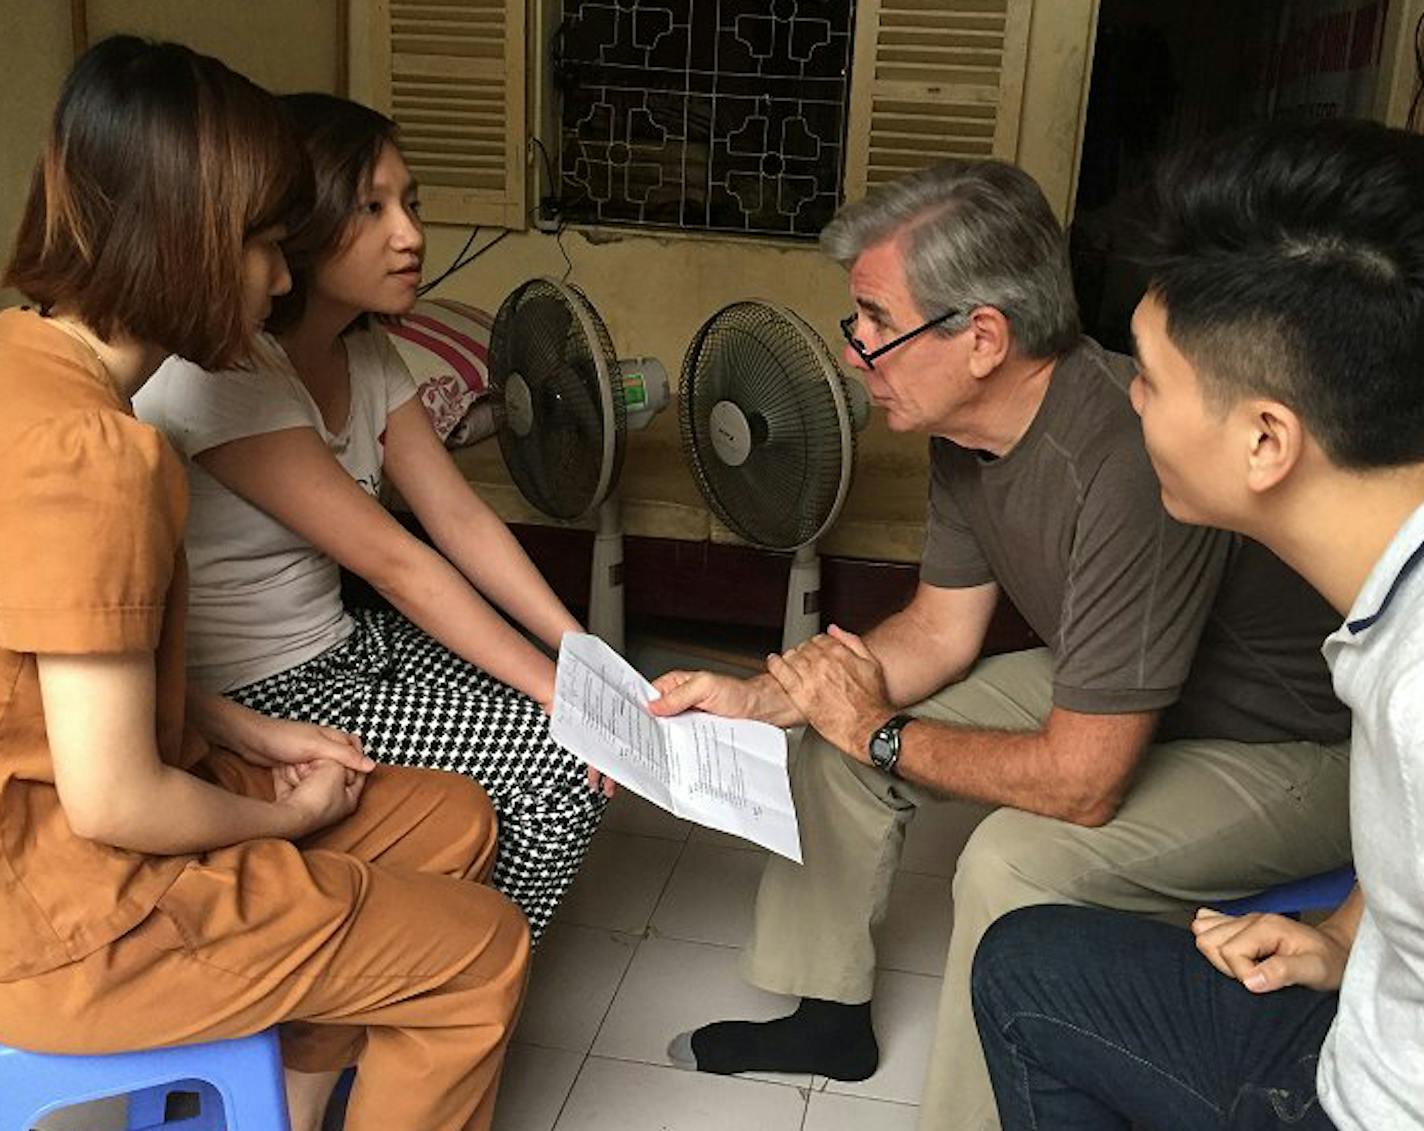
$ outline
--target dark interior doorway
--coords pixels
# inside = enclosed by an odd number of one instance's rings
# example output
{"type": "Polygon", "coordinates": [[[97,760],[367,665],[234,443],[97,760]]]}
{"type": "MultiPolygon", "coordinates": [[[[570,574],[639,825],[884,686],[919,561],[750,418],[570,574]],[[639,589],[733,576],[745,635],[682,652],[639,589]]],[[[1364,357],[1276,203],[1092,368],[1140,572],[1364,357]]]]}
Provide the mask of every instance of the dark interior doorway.
{"type": "Polygon", "coordinates": [[[1158,158],[1178,144],[1219,133],[1245,121],[1285,115],[1363,116],[1371,112],[1388,0],[1102,0],[1070,244],[1075,282],[1086,331],[1113,350],[1130,351],[1129,319],[1146,283],[1133,261],[1132,226],[1141,214],[1144,194],[1158,158]]]}

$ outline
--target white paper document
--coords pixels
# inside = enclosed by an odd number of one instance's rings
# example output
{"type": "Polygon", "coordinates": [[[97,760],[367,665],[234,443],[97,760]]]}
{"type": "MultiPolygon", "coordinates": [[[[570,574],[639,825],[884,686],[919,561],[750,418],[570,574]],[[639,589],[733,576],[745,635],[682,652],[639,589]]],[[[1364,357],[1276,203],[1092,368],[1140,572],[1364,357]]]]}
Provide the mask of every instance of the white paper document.
{"type": "Polygon", "coordinates": [[[768,724],[692,711],[668,719],[651,716],[646,703],[659,694],[641,675],[597,636],[566,632],[560,645],[551,733],[554,740],[627,788],[681,817],[748,839],[800,863],[799,833],[787,775],[787,746],[784,731],[768,724]]]}

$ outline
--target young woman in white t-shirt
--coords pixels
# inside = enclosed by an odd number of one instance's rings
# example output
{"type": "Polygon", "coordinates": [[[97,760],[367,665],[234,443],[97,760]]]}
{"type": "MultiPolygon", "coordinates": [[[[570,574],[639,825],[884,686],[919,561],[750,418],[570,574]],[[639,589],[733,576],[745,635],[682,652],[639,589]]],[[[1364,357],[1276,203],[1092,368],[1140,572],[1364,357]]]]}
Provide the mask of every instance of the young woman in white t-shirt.
{"type": "Polygon", "coordinates": [[[272,310],[267,360],[251,371],[214,376],[176,358],[164,365],[135,404],[140,415],[163,428],[189,461],[193,508],[187,540],[192,579],[189,668],[197,684],[269,715],[306,720],[354,732],[375,760],[465,772],[486,788],[499,816],[499,853],[492,883],[522,906],[537,940],[576,872],[612,788],[549,738],[546,714],[554,693],[553,661],[501,616],[498,608],[551,648],[577,625],[504,524],[470,488],[439,441],[399,355],[368,316],[407,312],[416,299],[424,248],[416,185],[396,145],[394,122],[363,106],[327,94],[286,97],[317,176],[315,205],[284,243],[294,287],[272,310]],[[375,499],[383,478],[393,483],[432,539],[435,549],[409,534],[375,499]],[[394,608],[346,610],[341,601],[339,565],[367,580],[394,608]]]}

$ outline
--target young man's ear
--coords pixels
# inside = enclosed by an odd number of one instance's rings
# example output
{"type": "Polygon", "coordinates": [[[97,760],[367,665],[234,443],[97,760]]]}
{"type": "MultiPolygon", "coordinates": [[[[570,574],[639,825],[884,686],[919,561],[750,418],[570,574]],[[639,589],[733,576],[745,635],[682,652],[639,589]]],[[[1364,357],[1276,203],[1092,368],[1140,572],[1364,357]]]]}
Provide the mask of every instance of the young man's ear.
{"type": "Polygon", "coordinates": [[[1253,400],[1242,406],[1248,439],[1247,472],[1247,486],[1252,492],[1261,493],[1269,491],[1284,481],[1299,462],[1304,448],[1305,438],[1302,421],[1294,411],[1279,402],[1267,400],[1253,400]]]}
{"type": "Polygon", "coordinates": [[[1008,356],[1012,342],[1011,330],[1005,314],[993,307],[981,306],[971,311],[969,329],[974,333],[970,356],[970,373],[976,378],[982,378],[995,371],[1008,356]]]}

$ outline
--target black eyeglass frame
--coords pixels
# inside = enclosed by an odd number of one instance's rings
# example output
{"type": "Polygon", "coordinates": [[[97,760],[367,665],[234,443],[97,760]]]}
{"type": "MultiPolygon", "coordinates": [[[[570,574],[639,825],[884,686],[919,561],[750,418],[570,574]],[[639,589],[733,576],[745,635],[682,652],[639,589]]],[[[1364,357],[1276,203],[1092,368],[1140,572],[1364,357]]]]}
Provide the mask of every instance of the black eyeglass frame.
{"type": "Polygon", "coordinates": [[[839,325],[845,340],[869,369],[875,369],[874,360],[923,333],[951,319],[962,315],[962,311],[954,309],[930,320],[885,344],[873,350],[867,350],[863,343],[853,334],[853,328],[859,317],[859,312],[855,312],[840,321],[839,325]]]}

